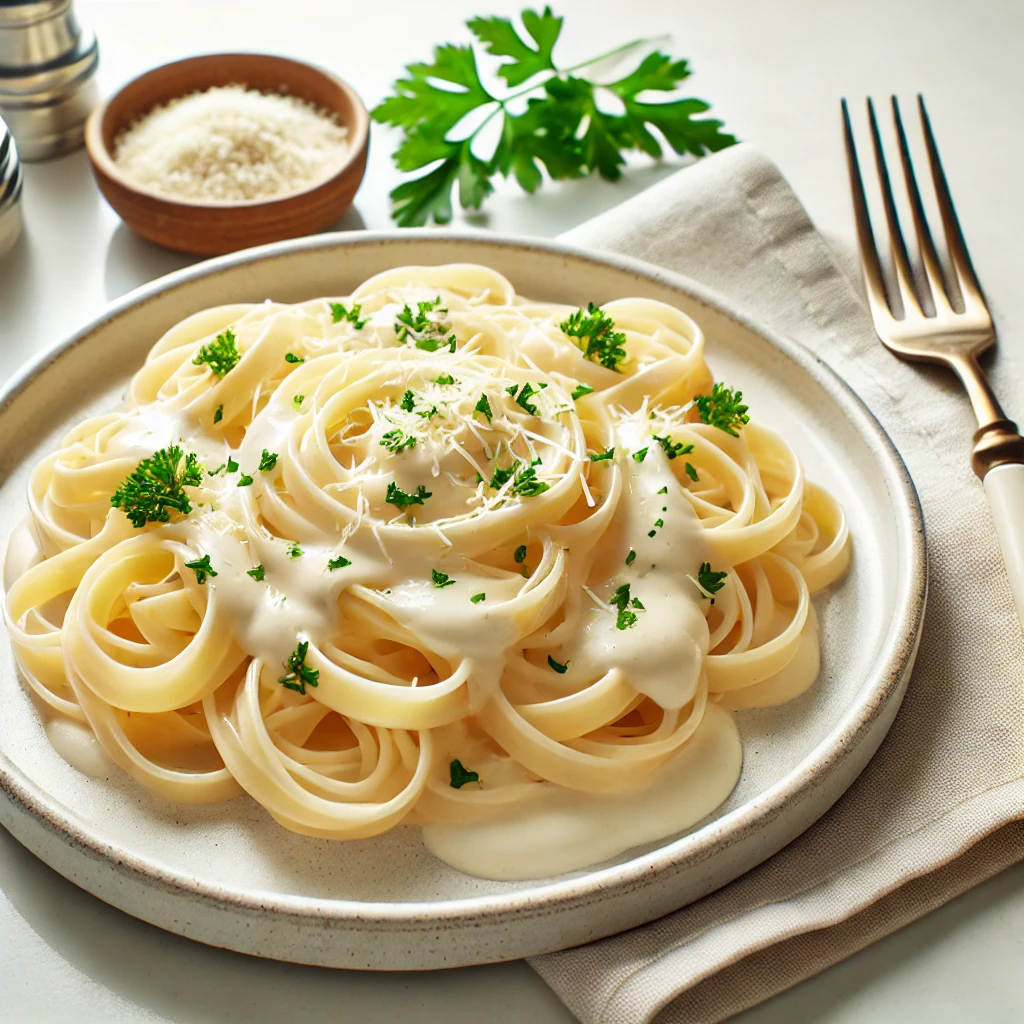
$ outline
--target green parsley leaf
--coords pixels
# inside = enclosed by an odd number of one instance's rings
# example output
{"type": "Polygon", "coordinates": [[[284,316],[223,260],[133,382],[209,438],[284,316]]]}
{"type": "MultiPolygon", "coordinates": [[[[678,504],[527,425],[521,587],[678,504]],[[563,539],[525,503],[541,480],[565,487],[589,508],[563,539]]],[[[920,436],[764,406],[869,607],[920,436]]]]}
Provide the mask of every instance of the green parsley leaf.
{"type": "Polygon", "coordinates": [[[518,385],[512,385],[505,389],[508,394],[514,397],[518,391],[518,385]]]}
{"type": "Polygon", "coordinates": [[[197,584],[204,584],[208,576],[213,578],[219,574],[212,568],[209,553],[201,558],[193,561],[184,563],[184,567],[191,569],[195,572],[197,584]]]}
{"type": "Polygon", "coordinates": [[[412,494],[401,489],[393,480],[388,486],[386,494],[386,502],[394,505],[399,508],[405,508],[412,505],[423,505],[426,499],[432,496],[432,492],[428,492],[422,484],[418,486],[416,493],[412,494]]]}
{"type": "Polygon", "coordinates": [[[480,398],[474,408],[474,413],[478,412],[485,416],[489,423],[492,421],[492,410],[488,398],[486,394],[481,394],[480,398]]]}
{"type": "Polygon", "coordinates": [[[516,399],[516,404],[520,406],[532,416],[537,416],[538,412],[535,404],[529,400],[531,397],[538,394],[547,386],[543,383],[538,386],[528,382],[522,386],[516,399]]]}
{"type": "Polygon", "coordinates": [[[579,383],[570,395],[573,400],[577,400],[588,394],[593,393],[594,388],[588,385],[581,383],[579,383]]]}
{"type": "Polygon", "coordinates": [[[285,663],[285,667],[289,670],[287,674],[279,678],[279,682],[286,688],[305,695],[307,686],[318,687],[319,670],[305,666],[305,660],[309,645],[309,641],[303,641],[298,643],[296,648],[285,663]]]}
{"type": "Polygon", "coordinates": [[[632,453],[633,460],[639,463],[644,461],[649,449],[646,447],[641,449],[636,452],[632,453]]]}
{"type": "Polygon", "coordinates": [[[655,521],[654,526],[657,528],[662,528],[664,525],[664,520],[660,518],[655,521]]]}
{"type": "Polygon", "coordinates": [[[291,364],[299,364],[304,362],[305,358],[297,355],[291,352],[287,352],[284,357],[285,361],[291,364]]]}
{"type": "Polygon", "coordinates": [[[396,317],[395,330],[399,341],[404,342],[413,341],[417,349],[434,352],[443,347],[448,347],[450,352],[455,352],[457,339],[447,318],[448,309],[440,306],[441,300],[439,296],[431,301],[419,301],[415,314],[407,303],[396,317]],[[440,315],[440,319],[428,316],[431,312],[440,315]]]}
{"type": "Polygon", "coordinates": [[[742,392],[730,389],[723,383],[714,383],[711,395],[699,395],[694,397],[693,403],[699,411],[701,422],[718,428],[734,437],[738,437],[738,430],[749,421],[748,406],[742,403],[742,392]]]}
{"type": "Polygon", "coordinates": [[[527,547],[525,544],[518,546],[514,553],[514,561],[517,563],[522,563],[525,561],[527,554],[527,547]]]}
{"type": "Polygon", "coordinates": [[[328,569],[333,571],[334,570],[350,566],[353,563],[348,559],[341,555],[340,555],[328,561],[328,569]]]}
{"type": "Polygon", "coordinates": [[[247,574],[256,581],[263,581],[265,577],[265,566],[261,563],[252,569],[248,570],[247,574]]]}
{"type": "Polygon", "coordinates": [[[644,610],[638,599],[631,599],[630,589],[631,585],[627,583],[619,586],[609,600],[609,604],[615,606],[618,611],[616,625],[617,629],[624,630],[636,624],[637,618],[636,613],[629,610],[630,604],[639,609],[644,610]]]}
{"type": "Polygon", "coordinates": [[[697,482],[699,481],[698,473],[694,466],[689,462],[685,462],[685,471],[687,475],[692,481],[697,482]]]}
{"type": "Polygon", "coordinates": [[[237,482],[237,487],[245,487],[253,485],[254,480],[253,476],[248,474],[241,474],[237,482]]]}
{"type": "Polygon", "coordinates": [[[217,335],[215,340],[208,345],[203,345],[192,361],[193,365],[207,364],[217,377],[223,377],[240,361],[241,355],[237,348],[235,335],[229,327],[222,333],[217,335]]]}
{"type": "Polygon", "coordinates": [[[632,598],[630,602],[631,607],[641,610],[646,610],[644,605],[642,603],[638,598],[632,598]]]}
{"type": "Polygon", "coordinates": [[[459,789],[466,784],[472,782],[479,782],[480,778],[477,772],[466,769],[458,759],[450,761],[450,785],[452,788],[459,789]]]}
{"type": "Polygon", "coordinates": [[[627,555],[624,563],[628,566],[632,565],[636,558],[636,554],[635,550],[631,549],[627,555]]]}
{"type": "Polygon", "coordinates": [[[404,410],[410,412],[414,411],[415,400],[415,396],[412,390],[406,390],[400,402],[400,407],[404,410]]]}
{"type": "Polygon", "coordinates": [[[262,451],[261,459],[258,467],[258,471],[265,472],[271,471],[275,466],[279,457],[277,453],[271,453],[265,447],[262,451]]]}
{"type": "Polygon", "coordinates": [[[296,559],[303,556],[304,552],[297,542],[294,541],[290,542],[287,550],[287,554],[290,559],[296,559]]]}
{"type": "Polygon", "coordinates": [[[233,458],[229,456],[226,465],[227,473],[232,473],[237,472],[239,468],[239,464],[233,458]]]}
{"type": "Polygon", "coordinates": [[[383,434],[379,444],[392,453],[398,453],[416,446],[417,440],[415,436],[405,434],[403,430],[397,428],[389,431],[383,434]]]}
{"type": "Polygon", "coordinates": [[[548,665],[555,671],[560,674],[566,673],[568,668],[569,663],[561,663],[556,660],[549,654],[547,658],[548,665]]]}
{"type": "Polygon", "coordinates": [[[598,306],[590,301],[585,312],[582,307],[559,324],[560,328],[565,335],[575,342],[587,358],[599,363],[608,369],[619,371],[619,364],[626,358],[625,341],[625,334],[614,330],[614,321],[598,306]]]}
{"type": "Polygon", "coordinates": [[[691,453],[695,446],[691,443],[674,442],[670,436],[663,436],[653,435],[653,440],[658,441],[661,445],[668,459],[673,460],[679,456],[691,453]]]}
{"type": "Polygon", "coordinates": [[[492,489],[499,490],[509,480],[514,476],[517,467],[514,466],[506,468],[496,467],[489,485],[492,489]]]}
{"type": "Polygon", "coordinates": [[[454,378],[449,374],[442,374],[433,380],[433,382],[442,386],[450,386],[456,383],[454,378]]]}
{"type": "MultiPolygon", "coordinates": [[[[361,318],[361,305],[355,303],[349,310],[344,304],[331,302],[330,306],[332,314],[332,323],[338,323],[344,321],[352,324],[356,330],[361,330],[369,321],[368,317],[365,319],[361,318]]],[[[302,361],[301,359],[291,360],[288,361],[302,361]]]]}
{"type": "Polygon", "coordinates": [[[615,450],[614,446],[601,453],[591,453],[590,458],[592,462],[598,462],[613,460],[615,450]]]}
{"type": "MultiPolygon", "coordinates": [[[[724,587],[728,573],[724,571],[716,572],[711,570],[710,562],[703,562],[700,566],[696,580],[698,586],[706,596],[715,594],[724,587]]],[[[714,603],[713,595],[710,602],[714,603]]]]}
{"type": "Polygon", "coordinates": [[[485,593],[479,593],[474,595],[470,597],[471,602],[475,604],[483,601],[487,598],[485,593]]]}
{"type": "Polygon", "coordinates": [[[141,461],[110,498],[111,505],[124,510],[126,516],[135,528],[141,528],[148,522],[168,522],[172,510],[187,516],[193,508],[183,487],[201,485],[203,467],[199,464],[195,453],[184,453],[180,446],[173,445],[157,451],[152,456],[141,461]]]}
{"type": "Polygon", "coordinates": [[[303,394],[294,394],[292,400],[293,404],[297,409],[301,407],[305,397],[303,394]]]}
{"type": "MultiPolygon", "coordinates": [[[[564,22],[547,7],[542,11],[522,11],[522,30],[504,17],[476,17],[466,24],[481,45],[500,65],[497,72],[503,87],[523,87],[500,99],[482,81],[476,56],[470,46],[445,45],[436,47],[431,62],[408,64],[405,76],[394,83],[393,93],[372,111],[374,120],[400,128],[404,136],[392,158],[400,171],[427,171],[404,181],[391,192],[393,217],[401,227],[448,222],[452,215],[452,192],[457,186],[462,207],[477,209],[493,190],[493,176],[514,177],[525,191],[534,192],[543,182],[542,168],[555,180],[576,178],[595,172],[611,180],[620,176],[625,150],[638,149],[654,157],[662,156],[662,142],[647,126],[653,126],[677,153],[705,154],[735,143],[736,139],[722,130],[722,122],[702,116],[709,108],[702,100],[672,98],[665,102],[650,102],[651,93],[673,93],[690,72],[687,63],[655,51],[621,79],[599,87],[618,96],[622,110],[612,113],[597,101],[598,84],[576,73],[611,56],[605,53],[567,69],[557,67],[553,52],[564,22]],[[490,160],[481,160],[473,151],[478,132],[495,117],[500,118],[499,140],[490,160]],[[474,111],[480,112],[468,137],[453,138],[460,123],[474,111]],[[525,95],[525,110],[516,100],[525,95]]],[[[615,54],[646,41],[637,40],[611,51],[615,54]]]]}
{"type": "Polygon", "coordinates": [[[433,585],[437,588],[444,588],[455,584],[457,581],[445,573],[432,568],[431,574],[433,585]]]}
{"type": "Polygon", "coordinates": [[[668,490],[667,485],[661,488],[657,493],[660,495],[669,493],[668,492],[668,490]]]}
{"type": "Polygon", "coordinates": [[[513,485],[509,494],[521,497],[534,497],[548,490],[550,485],[545,482],[536,479],[536,469],[532,466],[525,468],[521,466],[516,470],[513,485]]]}
{"type": "Polygon", "coordinates": [[[220,404],[215,411],[213,418],[213,423],[216,424],[220,422],[223,418],[223,404],[220,404]]]}

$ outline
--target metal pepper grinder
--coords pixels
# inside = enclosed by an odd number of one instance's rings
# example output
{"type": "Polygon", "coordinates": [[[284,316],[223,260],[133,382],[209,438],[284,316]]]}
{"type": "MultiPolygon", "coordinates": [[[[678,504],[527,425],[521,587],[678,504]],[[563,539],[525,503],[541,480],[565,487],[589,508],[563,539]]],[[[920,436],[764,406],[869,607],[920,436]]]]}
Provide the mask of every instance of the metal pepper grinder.
{"type": "Polygon", "coordinates": [[[86,118],[100,99],[95,74],[98,64],[98,48],[95,35],[77,22],[71,0],[0,0],[0,113],[14,135],[22,161],[44,160],[72,150],[82,145],[86,118]]]}

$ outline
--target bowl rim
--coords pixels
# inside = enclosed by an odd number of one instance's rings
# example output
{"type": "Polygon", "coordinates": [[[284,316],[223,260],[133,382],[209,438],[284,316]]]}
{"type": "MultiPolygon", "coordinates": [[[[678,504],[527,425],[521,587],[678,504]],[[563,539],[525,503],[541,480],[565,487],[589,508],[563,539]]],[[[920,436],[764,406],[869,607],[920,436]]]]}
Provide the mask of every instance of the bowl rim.
{"type": "Polygon", "coordinates": [[[166,212],[217,213],[275,207],[280,204],[300,202],[331,186],[365,158],[369,141],[370,114],[362,98],[355,88],[337,74],[319,65],[289,57],[251,51],[226,51],[195,55],[158,65],[132,78],[93,110],[86,121],[84,134],[86,151],[94,170],[113,181],[120,188],[145,198],[162,207],[166,212]],[[255,58],[308,69],[340,88],[349,97],[355,117],[344,125],[350,132],[349,145],[342,161],[325,177],[303,189],[268,198],[217,203],[192,200],[169,196],[157,190],[137,183],[120,170],[105,142],[103,130],[104,122],[112,104],[147,78],[166,72],[169,68],[209,61],[215,58],[239,58],[255,58]]]}
{"type": "MultiPolygon", "coordinates": [[[[116,872],[135,876],[143,885],[235,912],[341,926],[354,934],[393,931],[415,935],[443,928],[480,926],[508,919],[528,920],[618,896],[641,893],[645,888],[721,853],[725,846],[748,841],[792,804],[799,805],[842,773],[847,757],[853,757],[894,702],[900,703],[917,651],[926,603],[928,578],[924,518],[917,491],[902,458],[883,426],[849,385],[809,348],[762,325],[721,293],[686,276],[628,256],[609,252],[591,253],[565,242],[497,233],[429,228],[350,233],[334,232],[271,243],[209,259],[161,277],[120,297],[66,338],[25,365],[0,388],[0,414],[52,362],[134,308],[143,307],[159,295],[239,266],[286,257],[297,252],[354,248],[422,239],[458,246],[481,244],[554,256],[623,272],[683,293],[749,330],[806,372],[846,414],[875,455],[892,501],[899,556],[899,580],[893,615],[883,628],[880,653],[866,675],[873,683],[861,691],[826,736],[789,771],[755,798],[685,835],[631,859],[550,880],[538,880],[530,887],[509,892],[437,901],[382,902],[249,891],[200,880],[173,867],[115,848],[95,838],[77,811],[57,803],[0,751],[0,795],[44,828],[116,872]]],[[[891,723],[891,718],[869,752],[871,757],[891,723]]],[[[840,796],[859,773],[860,768],[837,791],[840,796]]]]}

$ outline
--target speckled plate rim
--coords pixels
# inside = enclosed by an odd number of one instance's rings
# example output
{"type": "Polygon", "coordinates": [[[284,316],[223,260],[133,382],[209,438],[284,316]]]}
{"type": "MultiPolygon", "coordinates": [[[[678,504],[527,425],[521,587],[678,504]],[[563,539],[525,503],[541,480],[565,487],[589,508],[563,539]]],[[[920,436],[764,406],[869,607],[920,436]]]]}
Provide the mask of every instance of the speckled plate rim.
{"type": "Polygon", "coordinates": [[[818,819],[852,782],[861,769],[835,784],[847,760],[867,739],[872,742],[869,757],[881,742],[901,701],[917,649],[927,594],[927,568],[923,517],[917,493],[904,462],[882,426],[848,385],[809,349],[772,332],[735,308],[726,297],[684,276],[626,256],[585,253],[568,244],[509,235],[429,229],[400,231],[335,233],[274,243],[219,257],[167,275],[120,298],[76,332],[26,365],[0,391],[0,416],[36,375],[111,321],[162,294],[238,266],[288,257],[292,253],[426,240],[450,244],[456,261],[460,245],[482,245],[545,253],[630,274],[672,289],[737,323],[797,364],[828,394],[869,447],[888,488],[896,524],[899,580],[893,615],[868,681],[832,730],[796,767],[759,795],[693,833],[634,859],[582,875],[511,893],[431,902],[366,902],[254,893],[221,885],[210,885],[94,839],[86,822],[72,810],[59,806],[0,752],[0,793],[19,811],[82,852],[150,885],[227,909],[324,924],[332,921],[352,932],[425,933],[540,918],[636,892],[705,861],[771,825],[790,805],[813,801],[816,790],[826,789],[831,798],[817,809],[811,821],[818,819]]]}

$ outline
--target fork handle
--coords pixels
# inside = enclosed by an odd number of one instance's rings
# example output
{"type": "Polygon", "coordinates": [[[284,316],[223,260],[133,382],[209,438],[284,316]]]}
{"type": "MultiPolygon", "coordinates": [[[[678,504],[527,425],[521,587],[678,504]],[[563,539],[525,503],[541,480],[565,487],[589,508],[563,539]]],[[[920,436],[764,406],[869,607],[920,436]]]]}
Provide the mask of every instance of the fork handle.
{"type": "Polygon", "coordinates": [[[1024,625],[1024,463],[1003,463],[992,468],[984,475],[984,485],[1006,567],[1019,618],[1024,625]]]}

